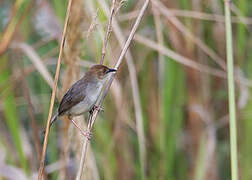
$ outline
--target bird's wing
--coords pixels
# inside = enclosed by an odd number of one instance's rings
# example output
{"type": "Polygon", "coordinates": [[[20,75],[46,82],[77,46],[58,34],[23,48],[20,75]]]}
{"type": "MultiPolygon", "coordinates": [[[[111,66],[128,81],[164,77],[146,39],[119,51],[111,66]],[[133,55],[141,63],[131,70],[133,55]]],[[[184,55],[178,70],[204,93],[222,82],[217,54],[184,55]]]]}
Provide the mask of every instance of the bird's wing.
{"type": "Polygon", "coordinates": [[[85,96],[86,96],[85,89],[86,86],[84,85],[86,84],[82,79],[78,81],[77,81],[67,92],[62,99],[59,106],[58,111],[59,115],[61,115],[65,113],[66,111],[70,109],[74,106],[79,103],[83,100],[84,100],[85,96]]]}

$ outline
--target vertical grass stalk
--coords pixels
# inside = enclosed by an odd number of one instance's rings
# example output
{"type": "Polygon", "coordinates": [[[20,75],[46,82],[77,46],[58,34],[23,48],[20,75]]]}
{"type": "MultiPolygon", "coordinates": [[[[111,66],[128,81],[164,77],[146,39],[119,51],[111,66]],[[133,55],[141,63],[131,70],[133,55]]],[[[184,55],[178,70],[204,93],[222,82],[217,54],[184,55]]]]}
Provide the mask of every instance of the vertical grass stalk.
{"type": "Polygon", "coordinates": [[[238,180],[238,171],[237,150],[237,143],[236,126],[235,97],[234,76],[233,58],[232,41],[232,29],[231,25],[230,8],[231,2],[230,0],[226,0],[225,3],[225,14],[226,34],[226,43],[227,63],[228,83],[229,104],[230,130],[230,141],[231,161],[231,174],[232,180],[238,180]]]}
{"type": "Polygon", "coordinates": [[[62,56],[63,54],[63,50],[65,43],[67,27],[70,14],[71,4],[72,6],[72,0],[68,0],[68,4],[65,21],[63,31],[60,47],[59,56],[58,56],[56,72],[54,80],[54,84],[51,98],[50,102],[50,106],[48,116],[46,127],[46,130],[43,144],[43,148],[41,157],[39,170],[38,175],[38,180],[42,180],[42,176],[44,171],[45,161],[46,152],[48,143],[49,131],[50,126],[50,122],[52,115],[53,107],[55,99],[57,86],[58,81],[59,77],[60,68],[62,56]]]}
{"type": "MultiPolygon", "coordinates": [[[[124,57],[127,51],[134,36],[139,25],[148,6],[149,2],[149,0],[146,0],[140,11],[136,20],[132,28],[128,38],[123,48],[115,66],[113,67],[116,69],[118,69],[121,64],[124,57]]],[[[81,159],[79,168],[76,179],[80,179],[85,161],[86,153],[87,152],[88,140],[86,137],[83,145],[81,159]]],[[[109,90],[113,80],[114,80],[115,74],[111,76],[107,83],[103,93],[97,101],[96,104],[99,108],[100,107],[104,100],[109,90]]],[[[87,129],[89,131],[91,131],[98,114],[98,110],[94,110],[94,111],[88,122],[89,122],[87,129]]],[[[141,139],[142,141],[138,143],[142,146],[140,146],[139,150],[144,153],[140,153],[140,157],[142,155],[141,161],[141,165],[145,164],[143,158],[144,156],[145,158],[145,148],[143,151],[144,145],[144,137],[142,137],[138,139],[141,139]]],[[[140,124],[141,127],[138,126],[139,129],[143,130],[143,128],[140,124]]],[[[142,172],[142,173],[144,177],[144,172],[142,172]]],[[[143,170],[142,171],[145,169],[142,167],[143,170]]],[[[142,134],[144,133],[142,132],[141,132],[142,134]]],[[[144,178],[145,177],[141,178],[144,179],[144,178]]]]}

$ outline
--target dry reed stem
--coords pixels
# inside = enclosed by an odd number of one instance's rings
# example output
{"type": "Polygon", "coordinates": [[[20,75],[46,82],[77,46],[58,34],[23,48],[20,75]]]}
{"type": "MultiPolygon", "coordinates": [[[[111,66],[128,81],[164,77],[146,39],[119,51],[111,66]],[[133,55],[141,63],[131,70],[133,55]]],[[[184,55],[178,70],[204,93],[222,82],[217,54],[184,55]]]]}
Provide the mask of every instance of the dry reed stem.
{"type": "MultiPolygon", "coordinates": [[[[78,60],[77,64],[82,67],[90,67],[96,64],[94,63],[93,63],[88,60],[78,60]]],[[[24,75],[27,76],[36,70],[35,66],[34,65],[30,65],[24,68],[24,75]]],[[[44,65],[46,66],[53,65],[57,64],[57,59],[54,60],[54,58],[49,58],[51,59],[42,60],[44,65]]],[[[14,73],[13,73],[11,77],[12,81],[17,81],[21,79],[21,77],[22,73],[18,71],[14,73]]],[[[4,87],[9,86],[9,85],[10,84],[6,83],[2,86],[4,87]]],[[[56,96],[59,100],[59,93],[56,92],[56,96]]],[[[54,89],[48,83],[47,81],[48,86],[52,89],[54,89]]],[[[51,78],[51,75],[50,76],[51,78]]]]}
{"type": "MultiPolygon", "coordinates": [[[[156,9],[152,7],[152,11],[154,16],[154,21],[156,32],[156,36],[158,44],[159,44],[163,45],[164,40],[162,30],[162,24],[160,14],[156,9]]],[[[163,83],[164,73],[164,57],[162,53],[158,52],[158,58],[159,62],[158,63],[159,67],[158,76],[158,80],[160,95],[160,97],[162,97],[163,83]]],[[[162,100],[162,98],[160,100],[160,104],[162,100]]]]}
{"type": "MultiPolygon", "coordinates": [[[[121,111],[120,112],[118,115],[121,117],[118,117],[124,120],[122,121],[126,124],[135,131],[136,131],[134,123],[129,121],[129,118],[127,114],[127,107],[121,108],[120,101],[121,103],[120,97],[118,100],[118,94],[121,89],[116,92],[118,93],[115,93],[115,87],[121,86],[117,82],[117,86],[115,84],[116,82],[114,82],[112,86],[114,85],[114,88],[110,89],[112,90],[112,94],[116,102],[115,101],[117,109],[121,111]]],[[[95,162],[91,148],[90,146],[87,151],[88,151],[89,155],[87,157],[86,163],[85,163],[87,167],[85,168],[84,169],[82,173],[84,173],[85,174],[85,178],[88,178],[88,174],[86,174],[88,170],[90,165],[90,158],[92,161],[92,166],[93,176],[96,177],[98,173],[97,172],[96,173],[97,169],[95,166],[95,162]]],[[[89,13],[94,14],[95,10],[93,2],[89,2],[88,4],[87,2],[87,9],[91,12],[89,13]]],[[[102,8],[108,18],[109,18],[110,14],[110,10],[107,4],[106,3],[102,3],[106,5],[106,9],[102,8]]],[[[101,28],[98,29],[100,35],[103,40],[104,38],[104,33],[101,28]]],[[[113,19],[113,25],[117,23],[116,22],[116,19],[113,19]]],[[[122,0],[119,5],[117,7],[117,11],[122,3],[121,4],[122,0]]],[[[113,26],[113,29],[114,33],[117,34],[117,33],[113,26]]],[[[97,20],[97,24],[101,24],[98,19],[97,20]]],[[[123,49],[123,45],[125,41],[122,43],[122,47],[123,49]]],[[[120,123],[119,122],[118,120],[116,124],[120,123]]],[[[130,53],[129,50],[128,53],[130,53]]],[[[97,10],[96,13],[97,15],[97,10]]],[[[127,60],[127,55],[126,58],[127,60]]],[[[115,134],[116,136],[116,131],[115,134]]],[[[116,14],[116,12],[114,13],[116,14]]],[[[94,19],[93,17],[92,19],[94,19]]],[[[109,43],[108,45],[110,45],[109,43]]],[[[81,152],[81,149],[80,150],[81,152]]]]}
{"type": "MultiPolygon", "coordinates": [[[[69,21],[67,33],[68,34],[65,45],[64,52],[64,62],[66,65],[66,69],[62,79],[63,81],[62,86],[61,97],[62,97],[75,81],[79,79],[80,69],[77,65],[77,63],[80,53],[80,38],[82,35],[82,31],[83,31],[82,27],[84,16],[85,16],[83,8],[83,1],[81,0],[76,0],[72,2],[71,9],[71,14],[69,18],[69,21]]],[[[63,159],[65,164],[67,164],[70,149],[73,146],[70,146],[69,133],[68,134],[69,128],[70,122],[71,122],[68,117],[63,117],[63,128],[60,129],[62,136],[62,138],[61,159],[63,159]]],[[[66,179],[67,175],[67,166],[63,166],[65,167],[61,169],[60,174],[60,179],[66,179]]],[[[80,139],[76,138],[76,139],[80,144],[80,139]]],[[[84,121],[83,117],[81,121],[84,121]]],[[[76,129],[74,128],[70,128],[74,130],[76,129]]]]}
{"type": "Polygon", "coordinates": [[[84,37],[87,39],[91,36],[90,35],[94,30],[98,24],[97,23],[98,10],[97,8],[96,12],[93,17],[89,28],[87,32],[84,37]]]}
{"type": "Polygon", "coordinates": [[[189,31],[187,27],[180,22],[172,13],[164,4],[157,0],[152,0],[153,5],[159,9],[161,14],[162,14],[173,24],[177,27],[177,29],[196,44],[210,57],[223,69],[226,70],[226,68],[225,61],[203,42],[200,38],[196,37],[193,33],[189,31]]]}
{"type": "MultiPolygon", "coordinates": [[[[236,78],[235,79],[237,83],[240,83],[249,87],[252,87],[252,82],[251,80],[244,77],[240,74],[236,74],[236,78]]],[[[148,43],[144,45],[146,45],[149,47],[154,49],[160,52],[161,51],[158,46],[158,44],[144,37],[137,35],[136,34],[135,41],[139,41],[137,42],[144,44],[144,42],[139,42],[142,41],[136,38],[141,37],[144,39],[148,41],[146,42],[150,41],[149,43],[155,43],[152,45],[156,47],[154,48],[150,45],[148,43]]],[[[79,66],[86,67],[90,67],[95,64],[93,63],[92,63],[88,60],[80,60],[79,58],[78,64],[79,66]]],[[[34,65],[30,65],[24,69],[24,72],[26,76],[35,71],[35,67],[34,65]]],[[[44,65],[52,65],[56,64],[56,59],[55,61],[50,59],[50,62],[47,58],[46,60],[40,60],[42,61],[44,65]]],[[[12,79],[13,81],[17,81],[20,80],[21,73],[19,72],[17,72],[12,75],[12,79]]],[[[180,63],[186,66],[193,68],[185,63],[177,61],[180,63]]],[[[34,49],[28,48],[34,52],[35,53],[37,54],[34,49]]],[[[205,71],[201,69],[202,72],[210,74],[212,73],[205,72],[205,71]]],[[[8,84],[7,83],[2,86],[4,87],[8,86],[8,84]]],[[[225,77],[217,76],[226,79],[226,75],[225,77]]],[[[52,88],[48,82],[46,81],[48,85],[52,88]]],[[[57,95],[56,93],[56,97],[59,97],[58,93],[57,95]]],[[[197,70],[200,70],[198,67],[197,70]]],[[[166,56],[170,57],[169,55],[166,56]]],[[[49,75],[51,76],[50,73],[49,75]]],[[[164,46],[163,48],[165,48],[164,46]]],[[[176,60],[175,58],[174,60],[176,60]]],[[[191,61],[193,61],[192,59],[191,61]]],[[[195,63],[194,61],[193,63],[195,63]]],[[[213,73],[212,75],[214,75],[213,73]]]]}
{"type": "Polygon", "coordinates": [[[14,48],[19,48],[31,61],[35,67],[39,72],[45,80],[49,85],[52,89],[53,85],[53,80],[48,70],[43,63],[39,56],[32,47],[27,44],[23,43],[16,43],[11,46],[14,48]]]}
{"type": "Polygon", "coordinates": [[[55,38],[48,36],[50,37],[46,37],[35,42],[30,45],[35,49],[39,48],[45,45],[46,45],[52,41],[56,39],[55,38]]]}
{"type": "Polygon", "coordinates": [[[21,67],[21,71],[22,75],[21,76],[23,88],[24,96],[27,102],[27,107],[28,115],[30,116],[32,129],[33,136],[35,147],[35,149],[37,154],[37,158],[38,162],[40,160],[41,150],[41,146],[38,131],[39,133],[38,128],[35,118],[34,113],[34,109],[33,104],[32,104],[30,95],[28,85],[25,78],[24,67],[21,67]]]}
{"type": "Polygon", "coordinates": [[[111,10],[109,18],[109,22],[108,23],[105,37],[103,45],[101,58],[100,63],[101,64],[105,63],[104,62],[105,55],[106,51],[106,47],[107,47],[108,40],[112,31],[112,23],[113,17],[115,13],[115,6],[116,0],[113,0],[112,3],[111,10]]]}
{"type": "MultiPolygon", "coordinates": [[[[106,52],[106,48],[108,43],[108,40],[112,30],[112,23],[113,17],[115,13],[115,6],[116,0],[113,0],[112,3],[109,19],[109,21],[107,27],[106,34],[104,40],[102,51],[101,60],[100,59],[100,64],[103,64],[106,52]]],[[[86,151],[87,145],[87,140],[86,140],[83,145],[82,150],[81,159],[79,169],[77,173],[76,179],[81,179],[81,177],[84,165],[85,157],[84,157],[86,153],[85,152],[83,157],[83,151],[86,151]]],[[[87,129],[89,129],[90,121],[90,119],[89,118],[88,125],[87,129]]],[[[92,26],[92,23],[91,24],[92,26]]]]}
{"type": "Polygon", "coordinates": [[[231,10],[232,12],[233,10],[233,13],[237,15],[239,20],[245,25],[246,25],[245,21],[244,20],[243,14],[242,13],[239,9],[235,4],[231,4],[231,8],[230,6],[231,10]]]}
{"type": "MultiPolygon", "coordinates": [[[[133,58],[130,51],[129,49],[125,56],[127,65],[128,67],[132,89],[133,100],[135,112],[137,135],[139,143],[139,150],[142,173],[143,177],[145,175],[144,170],[146,166],[146,154],[145,143],[143,123],[143,118],[141,105],[140,100],[139,89],[137,80],[135,67],[133,62],[133,58]]],[[[114,30],[115,35],[118,40],[121,47],[123,49],[126,40],[122,31],[116,19],[115,19],[112,25],[114,30]]],[[[104,11],[107,17],[109,13],[108,6],[105,2],[100,0],[99,3],[101,4],[104,11]]]]}
{"type": "MultiPolygon", "coordinates": [[[[204,12],[187,10],[175,9],[169,9],[171,13],[175,16],[180,17],[190,18],[202,20],[219,22],[223,23],[225,22],[225,18],[223,15],[206,13],[204,12]]],[[[125,21],[129,20],[134,19],[136,18],[139,12],[139,10],[135,10],[128,13],[125,13],[121,15],[119,15],[118,20],[121,21],[125,21]]],[[[238,17],[232,16],[232,23],[241,23],[245,25],[252,25],[252,18],[250,17],[244,17],[240,16],[238,17]]]]}
{"type": "Polygon", "coordinates": [[[48,141],[49,132],[50,122],[52,115],[53,107],[55,99],[57,84],[59,76],[61,61],[64,46],[66,37],[66,32],[69,19],[72,0],[68,0],[68,3],[66,15],[63,32],[60,46],[60,50],[58,58],[57,69],[56,67],[56,72],[55,76],[53,89],[50,103],[50,107],[48,116],[46,130],[44,140],[42,153],[41,158],[39,171],[38,176],[38,180],[42,180],[43,171],[44,171],[45,158],[48,141]]]}
{"type": "Polygon", "coordinates": [[[47,59],[53,57],[54,57],[58,54],[59,50],[59,48],[57,47],[55,47],[51,49],[45,54],[41,55],[41,59],[44,59],[42,60],[47,59]]]}
{"type": "Polygon", "coordinates": [[[212,68],[202,64],[198,63],[175,52],[165,47],[164,46],[153,41],[140,35],[136,34],[134,38],[134,40],[142,44],[159,52],[163,54],[184,65],[194,69],[198,71],[213,75],[218,77],[225,78],[226,78],[226,74],[224,71],[212,68]]]}
{"type": "MultiPolygon", "coordinates": [[[[149,3],[149,0],[146,0],[144,4],[141,9],[141,10],[137,19],[126,42],[118,60],[114,68],[118,69],[120,65],[122,62],[122,60],[126,53],[133,38],[137,28],[138,27],[140,22],[149,3]]],[[[86,154],[87,150],[88,140],[86,137],[82,148],[82,153],[81,160],[77,176],[77,178],[75,179],[79,180],[81,177],[85,161],[86,154]]],[[[112,83],[115,76],[115,74],[112,74],[110,78],[101,97],[98,100],[96,104],[99,108],[100,107],[104,100],[104,99],[106,96],[112,83]]],[[[93,116],[90,116],[88,125],[87,130],[90,132],[96,119],[99,111],[96,109],[95,109],[92,115],[93,116]]]]}
{"type": "Polygon", "coordinates": [[[19,27],[24,19],[31,8],[33,4],[33,1],[31,1],[25,6],[22,7],[25,8],[20,17],[17,16],[18,13],[21,8],[19,7],[25,4],[25,3],[17,0],[12,8],[11,13],[12,15],[8,24],[4,30],[0,38],[0,55],[1,55],[6,51],[14,37],[14,36],[17,30],[18,32],[19,27]]]}
{"type": "MultiPolygon", "coordinates": [[[[160,14],[156,9],[152,7],[152,11],[154,16],[154,21],[156,32],[156,36],[158,44],[164,45],[163,44],[164,40],[162,30],[162,24],[160,16],[160,14]]],[[[164,60],[163,53],[162,55],[159,51],[158,55],[159,63],[158,61],[159,65],[158,77],[159,81],[159,88],[162,95],[163,85],[162,87],[164,72],[164,60]]]]}
{"type": "MultiPolygon", "coordinates": [[[[151,40],[140,35],[136,34],[134,38],[134,40],[146,46],[164,54],[165,55],[171,58],[179,63],[194,69],[200,72],[206,73],[217,77],[226,79],[227,77],[225,72],[221,70],[215,69],[202,64],[198,63],[193,60],[183,56],[159,44],[151,40]]],[[[244,77],[239,74],[235,73],[235,81],[238,83],[240,83],[249,87],[252,87],[252,82],[251,80],[244,77]]]]}
{"type": "MultiPolygon", "coordinates": [[[[160,130],[161,129],[158,134],[159,136],[160,144],[160,148],[163,153],[164,151],[164,143],[163,143],[165,139],[164,140],[165,133],[164,135],[165,130],[164,115],[163,111],[164,111],[163,105],[164,91],[164,73],[165,67],[164,60],[165,62],[164,55],[160,52],[158,52],[158,93],[159,91],[158,98],[158,109],[159,113],[158,114],[159,122],[158,126],[160,130]]],[[[158,44],[164,45],[164,41],[162,28],[162,24],[160,14],[157,10],[157,9],[152,6],[152,11],[154,16],[154,20],[156,35],[156,37],[158,44]]],[[[159,165],[160,167],[160,176],[161,178],[164,174],[164,161],[160,161],[159,165]]]]}
{"type": "MultiPolygon", "coordinates": [[[[117,110],[119,119],[122,121],[130,128],[135,132],[136,132],[135,123],[131,121],[131,119],[129,115],[129,110],[127,104],[128,104],[127,99],[123,97],[122,89],[123,89],[121,84],[120,84],[118,80],[115,79],[113,82],[111,89],[111,93],[114,99],[117,110]]],[[[117,132],[116,131],[114,135],[116,135],[117,132]]]]}

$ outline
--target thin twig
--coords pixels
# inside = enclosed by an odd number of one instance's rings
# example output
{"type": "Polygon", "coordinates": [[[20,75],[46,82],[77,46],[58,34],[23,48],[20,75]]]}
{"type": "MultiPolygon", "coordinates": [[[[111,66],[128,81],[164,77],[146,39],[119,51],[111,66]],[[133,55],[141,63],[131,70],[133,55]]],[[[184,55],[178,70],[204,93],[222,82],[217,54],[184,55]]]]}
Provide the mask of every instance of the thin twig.
{"type": "Polygon", "coordinates": [[[162,53],[163,54],[184,65],[199,71],[202,72],[210,74],[218,77],[225,78],[226,78],[226,74],[224,71],[212,68],[202,64],[198,63],[175,52],[149,39],[144,37],[137,34],[136,34],[134,38],[134,40],[146,46],[156,50],[157,51],[162,53]]]}
{"type": "MultiPolygon", "coordinates": [[[[218,14],[213,14],[197,11],[186,10],[176,9],[170,9],[171,13],[175,16],[179,17],[192,18],[201,20],[212,21],[218,22],[225,23],[225,16],[218,14]]],[[[232,23],[240,23],[246,25],[252,25],[252,18],[250,17],[245,17],[241,16],[235,17],[237,16],[232,16],[231,19],[232,19],[232,23]]],[[[118,20],[121,21],[125,21],[134,19],[137,17],[139,10],[135,10],[133,11],[119,15],[118,20]]]]}
{"type": "MultiPolygon", "coordinates": [[[[114,14],[116,13],[115,10],[116,4],[115,6],[116,0],[113,0],[110,13],[109,21],[107,27],[106,34],[104,38],[103,48],[102,49],[102,53],[101,57],[100,64],[103,64],[106,52],[107,44],[108,44],[108,40],[112,31],[112,22],[114,14]]],[[[86,151],[87,145],[87,139],[82,146],[82,151],[79,169],[77,173],[76,179],[81,179],[81,177],[84,165],[85,158],[85,154],[87,154],[82,152],[86,151]]],[[[90,127],[90,123],[88,123],[88,125],[87,129],[91,128],[90,127]]],[[[90,122],[90,119],[87,121],[90,122]]],[[[91,117],[92,116],[88,117],[91,118],[91,117]]]]}
{"type": "MultiPolygon", "coordinates": [[[[94,65],[96,64],[94,63],[93,63],[89,60],[84,60],[78,59],[77,64],[82,67],[90,67],[94,65]]],[[[24,68],[24,75],[27,76],[36,70],[35,66],[34,65],[30,65],[24,68]]],[[[53,65],[57,64],[57,59],[55,58],[56,59],[52,58],[47,59],[43,60],[42,60],[44,65],[46,66],[53,65]]],[[[17,81],[21,79],[21,72],[17,71],[18,72],[13,73],[11,77],[12,81],[17,81]]],[[[2,84],[4,85],[0,87],[1,89],[1,87],[5,87],[5,88],[9,86],[9,84],[8,83],[4,83],[6,84],[2,84]]],[[[53,88],[53,87],[46,81],[48,85],[52,90],[53,88]]],[[[59,100],[58,96],[59,98],[59,93],[56,92],[56,96],[59,100]]],[[[51,78],[51,75],[50,76],[51,78]]]]}
{"type": "Polygon", "coordinates": [[[57,84],[59,76],[61,62],[63,51],[64,46],[66,37],[66,32],[69,19],[71,6],[72,4],[72,0],[68,0],[68,5],[66,15],[64,26],[63,33],[60,46],[60,50],[58,58],[57,69],[56,67],[56,72],[55,76],[53,89],[50,103],[50,107],[48,116],[46,130],[44,140],[42,153],[41,158],[39,171],[38,176],[38,180],[42,180],[42,176],[44,169],[45,162],[45,158],[48,141],[49,132],[50,122],[52,115],[53,107],[55,99],[57,84]]]}
{"type": "MultiPolygon", "coordinates": [[[[64,97],[63,96],[66,92],[77,79],[79,79],[80,69],[77,65],[77,62],[81,51],[80,44],[80,37],[82,36],[83,32],[83,26],[82,28],[84,17],[84,11],[83,0],[76,0],[72,2],[71,9],[71,14],[69,20],[68,30],[67,31],[66,48],[64,48],[64,62],[66,65],[65,74],[64,72],[61,91],[61,97],[64,97]]],[[[60,130],[62,135],[62,139],[61,158],[66,165],[68,162],[70,150],[71,149],[70,142],[69,130],[70,120],[68,117],[63,117],[63,124],[61,129],[60,130]]],[[[59,179],[66,179],[68,175],[67,169],[67,165],[65,167],[61,169],[59,179]]],[[[75,139],[81,144],[82,141],[78,138],[75,139]]]]}
{"type": "MultiPolygon", "coordinates": [[[[213,68],[209,67],[209,66],[198,63],[171,50],[151,40],[140,35],[136,34],[134,38],[134,40],[146,46],[164,54],[165,55],[171,58],[179,63],[194,69],[201,72],[213,75],[214,76],[226,79],[227,77],[226,72],[213,68]]],[[[240,74],[235,72],[235,82],[240,83],[249,87],[252,87],[252,82],[251,80],[244,77],[240,74]]]]}
{"type": "Polygon", "coordinates": [[[22,43],[15,43],[11,46],[14,48],[19,48],[28,58],[29,56],[30,61],[31,61],[42,76],[52,89],[53,85],[53,80],[48,70],[43,63],[41,59],[34,49],[30,46],[28,44],[22,43]]]}
{"type": "MultiPolygon", "coordinates": [[[[122,86],[118,80],[114,79],[113,83],[111,87],[111,93],[115,102],[116,107],[117,109],[119,120],[116,120],[117,125],[115,125],[114,138],[116,139],[117,134],[119,134],[118,130],[121,128],[117,127],[116,126],[120,124],[120,127],[122,122],[127,126],[134,132],[136,132],[136,124],[131,120],[128,107],[128,99],[123,97],[122,86]]],[[[120,133],[121,135],[121,132],[120,133]]]]}
{"type": "Polygon", "coordinates": [[[245,21],[241,11],[240,11],[238,7],[237,7],[233,4],[231,4],[230,10],[235,14],[236,14],[238,19],[246,26],[246,21],[245,21]]]}
{"type": "Polygon", "coordinates": [[[171,23],[175,25],[177,29],[192,41],[196,44],[210,57],[223,69],[226,70],[226,68],[225,61],[210,48],[199,38],[194,35],[184,24],[179,21],[165,5],[158,0],[152,0],[152,4],[159,9],[160,13],[164,15],[171,23]]]}
{"type": "MultiPolygon", "coordinates": [[[[130,50],[128,50],[125,56],[129,72],[131,85],[132,89],[133,100],[135,113],[136,123],[136,129],[138,139],[140,163],[141,165],[141,172],[143,177],[145,177],[146,158],[145,137],[144,135],[143,120],[142,110],[140,101],[139,88],[137,80],[137,77],[135,68],[132,54],[131,54],[130,50]]],[[[116,19],[116,17],[112,25],[113,29],[115,35],[118,40],[120,47],[123,49],[126,39],[116,19]]],[[[99,0],[99,2],[101,5],[106,15],[109,16],[108,7],[108,6],[105,1],[99,0]]]]}
{"type": "Polygon", "coordinates": [[[32,104],[30,95],[28,85],[25,78],[24,67],[21,67],[21,71],[22,75],[21,74],[22,84],[23,86],[24,96],[27,102],[27,108],[29,117],[30,115],[32,130],[34,141],[36,151],[38,160],[40,160],[41,150],[41,146],[39,138],[38,129],[38,127],[35,118],[34,113],[34,109],[33,104],[32,104]]]}
{"type": "Polygon", "coordinates": [[[85,36],[86,40],[87,39],[91,36],[90,35],[94,30],[98,24],[97,23],[98,9],[97,9],[95,14],[93,15],[91,23],[87,32],[85,36]]]}
{"type": "Polygon", "coordinates": [[[107,27],[106,35],[105,36],[104,42],[102,50],[102,55],[101,57],[100,64],[103,64],[105,56],[107,44],[108,42],[108,40],[112,31],[112,23],[113,17],[115,13],[115,6],[116,0],[113,0],[112,4],[111,9],[109,20],[107,27]]]}
{"type": "MultiPolygon", "coordinates": [[[[146,0],[143,6],[135,23],[127,40],[119,58],[114,68],[118,69],[122,61],[122,60],[126,53],[133,38],[137,28],[138,27],[140,22],[149,3],[149,0],[146,0]]],[[[86,138],[83,145],[82,152],[81,160],[78,172],[77,177],[78,180],[81,178],[82,170],[84,166],[87,148],[88,143],[88,139],[86,138]]],[[[103,93],[98,100],[96,104],[99,108],[100,107],[104,100],[104,99],[106,96],[112,83],[115,76],[115,74],[111,75],[111,76],[103,93]]],[[[99,111],[96,108],[90,118],[87,129],[90,132],[96,119],[99,111]]]]}

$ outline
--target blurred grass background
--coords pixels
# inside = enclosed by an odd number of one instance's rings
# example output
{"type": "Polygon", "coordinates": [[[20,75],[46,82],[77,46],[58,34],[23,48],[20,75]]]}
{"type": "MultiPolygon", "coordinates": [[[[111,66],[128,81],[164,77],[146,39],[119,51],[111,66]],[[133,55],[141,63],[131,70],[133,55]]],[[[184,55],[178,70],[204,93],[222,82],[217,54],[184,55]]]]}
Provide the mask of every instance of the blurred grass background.
{"type": "MultiPolygon", "coordinates": [[[[126,61],[122,65],[104,105],[105,112],[100,114],[94,129],[94,133],[88,153],[83,179],[142,179],[140,158],[136,126],[136,112],[141,114],[144,125],[145,146],[146,152],[145,179],[230,179],[230,163],[227,79],[211,75],[203,69],[197,70],[177,61],[173,56],[166,56],[149,45],[136,39],[129,49],[133,60],[140,97],[140,111],[136,111],[136,106],[133,100],[132,81],[126,61]]],[[[68,0],[57,1],[35,0],[0,0],[0,171],[0,179],[35,179],[38,169],[41,146],[43,139],[41,132],[46,123],[61,35],[68,0]]],[[[212,60],[224,63],[226,58],[224,7],[223,1],[196,0],[162,1],[152,0],[136,34],[154,41],[178,54],[214,70],[225,71],[222,66],[212,60]],[[172,12],[175,16],[166,16],[155,2],[162,2],[162,7],[172,12]],[[181,23],[185,26],[181,30],[175,22],[181,23]],[[207,13],[199,16],[197,12],[207,13]],[[211,51],[217,55],[211,57],[211,51]]],[[[107,23],[106,6],[111,6],[111,1],[96,0],[92,1],[74,0],[72,8],[57,93],[57,98],[61,97],[73,83],[81,77],[90,65],[99,62],[107,23]],[[95,27],[88,31],[92,23],[95,27]]],[[[252,133],[252,100],[251,96],[252,60],[252,2],[248,0],[234,1],[231,7],[232,12],[233,42],[236,80],[236,92],[238,140],[239,179],[252,180],[252,147],[250,140],[252,133]]],[[[50,131],[46,160],[46,173],[48,179],[74,179],[79,165],[80,154],[83,138],[65,118],[58,121],[50,131]]],[[[117,13],[115,20],[119,25],[124,37],[128,35],[136,16],[144,1],[126,0],[117,13]]],[[[112,32],[105,60],[106,65],[113,66],[120,53],[119,38],[112,32]]],[[[75,119],[84,128],[87,115],[75,119]]],[[[59,101],[56,100],[55,111],[59,101]]]]}

